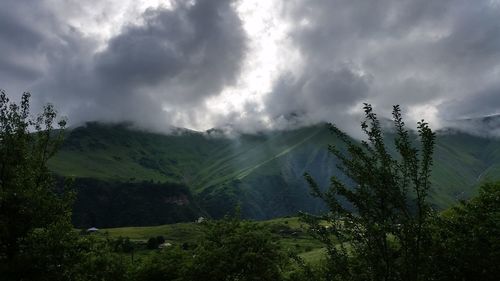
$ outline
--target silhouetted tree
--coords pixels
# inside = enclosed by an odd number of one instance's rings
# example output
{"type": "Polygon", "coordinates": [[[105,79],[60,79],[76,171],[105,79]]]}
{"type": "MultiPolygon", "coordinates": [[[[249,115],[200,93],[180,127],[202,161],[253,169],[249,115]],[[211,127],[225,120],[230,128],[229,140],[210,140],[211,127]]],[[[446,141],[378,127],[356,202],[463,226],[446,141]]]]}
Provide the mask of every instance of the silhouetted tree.
{"type": "Polygon", "coordinates": [[[478,196],[466,202],[462,202],[448,210],[444,211],[436,221],[432,257],[432,266],[433,280],[478,280],[489,281],[498,280],[500,272],[500,182],[483,184],[480,188],[478,196]]]}
{"type": "Polygon", "coordinates": [[[0,276],[5,280],[66,280],[68,273],[63,265],[74,262],[75,255],[72,247],[77,238],[70,222],[71,206],[73,199],[73,194],[64,190],[54,190],[54,180],[47,167],[47,161],[56,151],[62,139],[65,122],[61,121],[56,125],[56,112],[52,105],[45,106],[42,113],[34,117],[30,116],[29,99],[31,95],[24,93],[19,104],[9,101],[4,91],[0,91],[0,276]],[[55,125],[61,130],[53,130],[55,125]]]}
{"type": "Polygon", "coordinates": [[[418,122],[418,134],[421,146],[420,150],[413,146],[413,135],[405,127],[399,106],[394,106],[393,115],[395,130],[394,154],[384,143],[384,135],[379,121],[369,104],[364,104],[365,120],[360,125],[367,138],[359,142],[353,140],[335,126],[330,124],[330,129],[345,145],[345,150],[334,146],[329,147],[330,152],[341,161],[337,168],[351,180],[344,183],[334,176],[328,189],[324,192],[309,174],[305,174],[314,195],[322,199],[331,211],[323,216],[304,215],[303,219],[310,224],[311,233],[326,245],[328,260],[327,280],[424,280],[427,264],[426,260],[430,236],[430,225],[433,213],[426,200],[430,186],[430,177],[435,136],[425,121],[418,122]]]}

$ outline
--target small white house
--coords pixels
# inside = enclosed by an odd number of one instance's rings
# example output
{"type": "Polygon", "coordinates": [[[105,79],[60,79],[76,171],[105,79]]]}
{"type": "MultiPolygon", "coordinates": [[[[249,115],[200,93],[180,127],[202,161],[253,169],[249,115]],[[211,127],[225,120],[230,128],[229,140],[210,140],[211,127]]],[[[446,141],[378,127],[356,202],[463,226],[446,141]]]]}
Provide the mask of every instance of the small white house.
{"type": "Polygon", "coordinates": [[[99,231],[99,229],[95,227],[90,227],[92,228],[87,229],[87,233],[94,233],[99,231]]]}
{"type": "Polygon", "coordinates": [[[168,242],[166,242],[164,243],[159,245],[158,248],[160,249],[167,248],[172,246],[172,244],[168,242]]]}

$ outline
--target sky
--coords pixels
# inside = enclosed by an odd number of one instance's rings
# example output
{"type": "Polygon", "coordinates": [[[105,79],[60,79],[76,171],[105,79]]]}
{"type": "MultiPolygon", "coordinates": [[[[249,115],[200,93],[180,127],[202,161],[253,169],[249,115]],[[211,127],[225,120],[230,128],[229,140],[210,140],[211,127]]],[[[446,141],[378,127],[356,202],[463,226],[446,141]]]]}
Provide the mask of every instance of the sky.
{"type": "Polygon", "coordinates": [[[389,117],[393,104],[401,104],[408,124],[424,119],[435,129],[446,126],[453,120],[500,114],[500,0],[265,0],[100,0],[0,0],[0,85],[14,101],[25,91],[31,92],[34,109],[51,102],[73,126],[87,121],[130,122],[143,128],[164,132],[175,126],[198,130],[218,128],[243,132],[288,128],[322,122],[333,122],[348,132],[359,131],[359,121],[363,103],[371,103],[379,115],[389,117]]]}

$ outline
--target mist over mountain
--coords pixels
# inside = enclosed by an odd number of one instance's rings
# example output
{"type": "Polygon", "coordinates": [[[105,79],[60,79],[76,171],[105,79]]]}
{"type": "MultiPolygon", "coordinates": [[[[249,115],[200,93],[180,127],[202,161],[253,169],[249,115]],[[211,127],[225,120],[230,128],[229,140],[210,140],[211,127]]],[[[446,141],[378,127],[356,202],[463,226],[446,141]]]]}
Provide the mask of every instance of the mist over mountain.
{"type": "Polygon", "coordinates": [[[484,137],[491,137],[493,138],[500,137],[500,114],[495,114],[486,116],[473,118],[466,118],[447,122],[448,128],[443,128],[442,131],[447,131],[451,133],[454,129],[462,132],[484,137]]]}

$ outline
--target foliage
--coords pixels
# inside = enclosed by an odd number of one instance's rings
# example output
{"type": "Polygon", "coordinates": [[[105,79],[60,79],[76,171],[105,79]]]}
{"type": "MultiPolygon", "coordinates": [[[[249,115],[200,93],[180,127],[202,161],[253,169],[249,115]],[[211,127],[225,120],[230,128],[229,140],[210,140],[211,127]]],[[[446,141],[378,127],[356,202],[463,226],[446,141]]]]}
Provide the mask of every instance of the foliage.
{"type": "Polygon", "coordinates": [[[113,248],[114,252],[120,252],[124,253],[131,254],[131,255],[133,259],[133,255],[135,248],[134,244],[132,243],[128,237],[120,237],[113,241],[113,248]]]}
{"type": "Polygon", "coordinates": [[[19,263],[15,268],[10,268],[12,275],[12,279],[17,279],[26,278],[30,280],[71,280],[74,275],[73,271],[75,266],[80,263],[81,252],[79,248],[74,246],[78,243],[78,237],[71,227],[68,221],[58,222],[53,223],[45,227],[41,227],[34,229],[22,243],[19,255],[21,257],[15,260],[19,263]]]}
{"type": "Polygon", "coordinates": [[[266,230],[255,223],[247,221],[242,221],[236,217],[227,217],[221,220],[205,222],[204,236],[200,240],[197,247],[194,251],[194,258],[189,272],[192,280],[221,281],[225,280],[229,281],[238,280],[242,281],[249,280],[282,280],[282,274],[284,269],[287,265],[289,260],[288,256],[281,251],[280,247],[274,240],[272,235],[266,230]]]}
{"type": "MultiPolygon", "coordinates": [[[[260,280],[285,280],[286,272],[290,271],[291,262],[290,257],[275,240],[273,235],[267,229],[256,223],[247,221],[243,221],[236,217],[226,217],[222,220],[202,222],[201,227],[202,235],[197,237],[195,243],[189,247],[179,244],[153,251],[145,260],[138,263],[133,270],[132,277],[136,280],[180,280],[184,281],[205,280],[229,281],[260,280]]],[[[301,276],[302,271],[296,270],[287,280],[301,280],[294,277],[301,276]]],[[[157,241],[158,237],[152,237],[151,241],[157,241]]]]}
{"type": "Polygon", "coordinates": [[[79,257],[78,263],[72,268],[71,267],[72,275],[68,280],[84,281],[93,281],[116,280],[124,281],[129,280],[130,274],[130,259],[118,252],[121,250],[116,251],[113,248],[113,241],[94,235],[89,235],[81,238],[75,246],[78,249],[79,257]]]}
{"type": "Polygon", "coordinates": [[[92,179],[76,178],[73,185],[77,193],[76,199],[73,208],[73,224],[77,227],[83,227],[87,228],[95,226],[100,228],[124,226],[141,226],[176,223],[182,221],[194,221],[202,212],[195,202],[187,186],[175,183],[157,183],[149,181],[145,182],[121,182],[92,179]]]}
{"type": "Polygon", "coordinates": [[[158,280],[167,281],[178,281],[189,280],[189,274],[188,269],[192,260],[192,255],[179,247],[171,247],[152,254],[143,261],[134,269],[133,276],[133,280],[144,281],[154,281],[158,280]]]}
{"type": "Polygon", "coordinates": [[[435,233],[432,257],[434,280],[498,280],[500,273],[500,182],[496,183],[487,183],[480,187],[479,195],[467,202],[462,202],[458,205],[445,212],[436,220],[435,233]]]}
{"type": "Polygon", "coordinates": [[[7,279],[15,280],[25,278],[30,279],[34,276],[42,276],[48,280],[65,280],[65,271],[58,268],[73,260],[71,246],[75,239],[70,221],[71,207],[73,194],[65,190],[55,190],[53,178],[46,165],[49,158],[53,156],[61,142],[62,136],[62,130],[54,130],[55,126],[63,130],[66,121],[59,121],[56,125],[56,112],[51,104],[44,107],[42,113],[34,117],[30,116],[29,97],[28,93],[23,94],[19,104],[9,101],[4,91],[0,91],[0,274],[7,279]]]}
{"type": "Polygon", "coordinates": [[[148,249],[158,249],[159,245],[163,244],[165,241],[164,237],[162,236],[158,236],[156,237],[150,237],[147,242],[147,245],[148,249]]]}
{"type": "Polygon", "coordinates": [[[355,142],[333,125],[329,125],[332,131],[346,145],[346,153],[336,146],[330,146],[329,150],[342,162],[338,167],[351,181],[342,182],[335,176],[331,178],[331,185],[326,191],[322,191],[319,186],[307,172],[305,176],[311,187],[313,195],[323,199],[331,212],[322,216],[304,215],[304,220],[310,224],[312,234],[326,244],[328,259],[328,280],[424,280],[427,247],[430,236],[430,224],[433,213],[426,201],[430,185],[430,176],[435,135],[424,121],[418,122],[418,133],[421,145],[421,151],[413,147],[411,134],[405,127],[399,106],[394,106],[393,115],[395,130],[395,147],[399,157],[393,157],[384,143],[384,136],[380,123],[370,105],[364,104],[365,119],[360,126],[368,138],[359,144],[355,142]]]}

